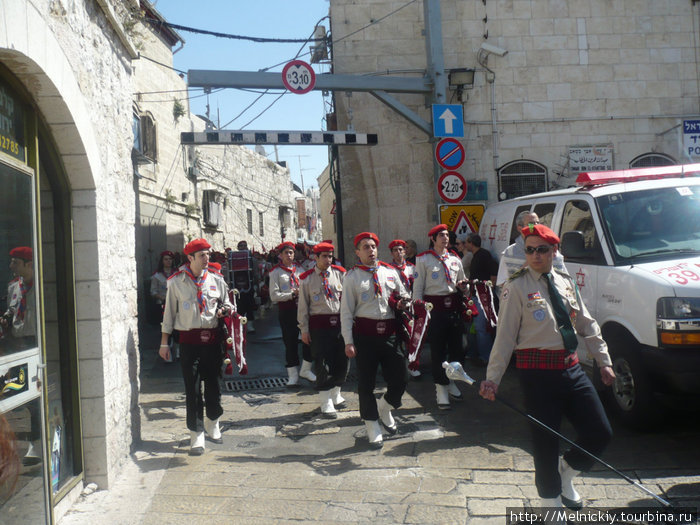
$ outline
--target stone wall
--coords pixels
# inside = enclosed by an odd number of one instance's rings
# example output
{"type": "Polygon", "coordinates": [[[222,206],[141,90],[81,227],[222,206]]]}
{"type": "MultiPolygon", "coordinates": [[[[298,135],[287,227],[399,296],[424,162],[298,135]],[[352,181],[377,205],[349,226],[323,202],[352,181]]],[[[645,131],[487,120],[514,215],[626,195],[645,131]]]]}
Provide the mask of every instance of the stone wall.
{"type": "Polygon", "coordinates": [[[109,17],[124,9],[126,3],[100,5],[93,1],[18,1],[1,3],[0,44],[3,63],[20,79],[33,99],[55,142],[71,188],[76,282],[80,384],[85,471],[87,479],[107,488],[115,477],[134,440],[139,438],[137,395],[138,377],[134,243],[135,198],[131,160],[131,60],[134,50],[123,44],[124,33],[109,17]]]}
{"type": "MultiPolygon", "coordinates": [[[[570,186],[576,175],[568,170],[568,146],[612,143],[616,168],[625,168],[636,156],[650,152],[664,153],[683,163],[678,123],[697,114],[699,97],[697,53],[698,3],[667,0],[592,2],[517,0],[487,3],[442,0],[441,9],[445,68],[476,68],[475,83],[461,98],[464,108],[466,161],[460,170],[467,180],[488,180],[488,202],[497,201],[498,185],[496,170],[509,162],[524,159],[541,163],[547,168],[549,187],[570,186]],[[496,126],[492,126],[492,92],[487,70],[476,61],[480,45],[484,41],[509,51],[504,57],[490,55],[484,65],[493,71],[493,89],[496,126]]],[[[345,214],[345,242],[356,232],[372,228],[382,237],[400,236],[417,238],[420,249],[427,246],[425,232],[436,219],[436,200],[433,170],[433,149],[426,135],[367,93],[335,94],[339,130],[351,124],[359,132],[379,133],[379,145],[371,148],[340,148],[343,206],[347,211],[367,207],[367,214],[345,214]]],[[[385,74],[403,76],[422,76],[426,67],[422,2],[397,10],[397,2],[381,0],[331,0],[334,72],[342,74],[385,74]]],[[[395,97],[430,122],[430,111],[421,95],[403,95],[395,97]]],[[[447,92],[448,103],[460,103],[456,92],[447,92]]]]}

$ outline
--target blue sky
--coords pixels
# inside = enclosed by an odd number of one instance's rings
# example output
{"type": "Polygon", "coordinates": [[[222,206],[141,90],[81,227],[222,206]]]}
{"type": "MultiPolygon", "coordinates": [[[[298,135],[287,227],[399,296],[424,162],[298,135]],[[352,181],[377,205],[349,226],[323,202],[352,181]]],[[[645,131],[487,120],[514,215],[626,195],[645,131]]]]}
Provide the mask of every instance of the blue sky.
{"type": "MultiPolygon", "coordinates": [[[[310,36],[316,23],[328,14],[329,0],[235,0],[158,0],[151,2],[165,19],[172,23],[204,30],[237,35],[272,38],[305,39],[310,36]]],[[[260,94],[231,89],[226,89],[209,95],[210,119],[225,129],[272,130],[305,130],[320,131],[324,125],[323,119],[327,109],[320,91],[312,91],[303,95],[288,93],[252,122],[254,118],[279,96],[279,91],[264,96],[232,123],[224,126],[256,99],[260,94]]],[[[281,73],[285,63],[293,59],[302,47],[302,43],[257,43],[215,37],[177,30],[185,42],[184,48],[174,55],[174,67],[181,70],[198,69],[211,69],[237,71],[256,71],[279,64],[268,71],[281,73]]],[[[277,152],[278,158],[287,162],[293,182],[300,186],[308,187],[317,186],[317,178],[328,163],[328,148],[323,146],[281,146],[277,152]]],[[[205,115],[207,99],[199,88],[190,92],[192,112],[205,115]]],[[[298,59],[309,62],[309,44],[305,44],[298,59]]],[[[329,66],[315,64],[314,69],[317,74],[329,71],[329,66]]],[[[265,145],[268,158],[276,160],[273,146],[265,145]]],[[[326,19],[321,22],[328,30],[330,25],[326,19]]]]}

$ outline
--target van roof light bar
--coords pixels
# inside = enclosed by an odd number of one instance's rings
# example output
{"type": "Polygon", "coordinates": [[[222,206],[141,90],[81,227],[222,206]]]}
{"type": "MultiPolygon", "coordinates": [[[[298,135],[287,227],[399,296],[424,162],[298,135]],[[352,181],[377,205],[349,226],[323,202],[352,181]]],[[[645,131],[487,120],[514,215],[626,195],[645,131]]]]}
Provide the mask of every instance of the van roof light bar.
{"type": "Polygon", "coordinates": [[[691,164],[632,169],[609,171],[587,172],[580,172],[576,180],[576,184],[584,187],[615,183],[619,183],[679,177],[700,176],[700,163],[691,164]]]}

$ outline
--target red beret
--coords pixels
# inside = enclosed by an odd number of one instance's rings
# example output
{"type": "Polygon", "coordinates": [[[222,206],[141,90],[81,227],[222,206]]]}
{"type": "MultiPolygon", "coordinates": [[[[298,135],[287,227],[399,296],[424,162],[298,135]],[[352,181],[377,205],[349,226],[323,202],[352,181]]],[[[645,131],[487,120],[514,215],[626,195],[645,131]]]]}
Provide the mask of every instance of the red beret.
{"type": "Polygon", "coordinates": [[[527,238],[529,236],[538,236],[548,243],[552,245],[559,244],[560,240],[558,236],[548,227],[542,224],[530,224],[522,228],[522,232],[523,237],[527,238]]]}
{"type": "Polygon", "coordinates": [[[222,267],[220,263],[214,262],[210,262],[209,265],[209,267],[215,269],[215,270],[220,271],[222,267]]]}
{"type": "Polygon", "coordinates": [[[389,243],[389,248],[391,251],[394,247],[399,246],[406,247],[406,242],[400,239],[395,239],[389,243]]]}
{"type": "Polygon", "coordinates": [[[319,254],[323,252],[334,252],[334,246],[329,242],[320,242],[314,246],[313,251],[315,254],[319,254]]]}
{"type": "Polygon", "coordinates": [[[295,250],[295,244],[290,241],[288,241],[281,243],[276,249],[277,251],[281,253],[284,249],[289,248],[293,250],[295,250]]]}
{"type": "Polygon", "coordinates": [[[26,261],[33,261],[33,251],[31,247],[21,246],[22,247],[17,247],[10,250],[10,257],[14,258],[18,258],[22,259],[26,261]]]}
{"type": "Polygon", "coordinates": [[[354,241],[353,243],[356,248],[360,241],[366,238],[373,239],[375,243],[378,247],[379,243],[379,240],[376,234],[375,234],[371,232],[362,232],[355,236],[354,241]]]}
{"type": "Polygon", "coordinates": [[[428,236],[431,237],[445,230],[449,230],[447,225],[445,224],[439,224],[431,229],[428,233],[428,236]]]}
{"type": "Polygon", "coordinates": [[[199,251],[211,249],[211,245],[203,238],[199,238],[191,241],[185,246],[184,251],[185,255],[191,255],[199,251]]]}
{"type": "Polygon", "coordinates": [[[174,254],[172,251],[166,250],[160,253],[160,257],[161,259],[165,256],[169,256],[172,258],[174,258],[174,254]]]}

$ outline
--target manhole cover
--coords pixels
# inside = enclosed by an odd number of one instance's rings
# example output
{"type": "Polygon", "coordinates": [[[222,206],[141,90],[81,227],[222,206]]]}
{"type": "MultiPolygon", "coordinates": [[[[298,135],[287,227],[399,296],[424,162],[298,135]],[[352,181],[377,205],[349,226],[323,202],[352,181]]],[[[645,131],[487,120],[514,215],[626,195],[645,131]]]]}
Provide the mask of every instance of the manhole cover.
{"type": "Polygon", "coordinates": [[[267,378],[246,379],[230,380],[225,380],[224,383],[226,390],[234,392],[256,390],[266,390],[282,388],[286,387],[287,378],[279,377],[269,377],[267,378]]]}

